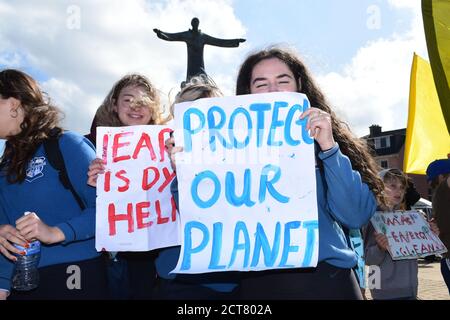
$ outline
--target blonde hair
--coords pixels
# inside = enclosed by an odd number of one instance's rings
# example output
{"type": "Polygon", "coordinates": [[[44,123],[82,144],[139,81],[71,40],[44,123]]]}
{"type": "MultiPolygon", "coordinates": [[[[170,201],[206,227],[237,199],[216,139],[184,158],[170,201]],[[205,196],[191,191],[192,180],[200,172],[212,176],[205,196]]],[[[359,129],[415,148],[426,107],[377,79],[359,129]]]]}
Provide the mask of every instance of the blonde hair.
{"type": "Polygon", "coordinates": [[[390,168],[392,169],[388,169],[382,170],[379,174],[379,176],[383,179],[383,183],[387,183],[389,181],[397,181],[401,183],[405,188],[406,189],[408,185],[408,176],[406,176],[401,170],[394,168],[390,168]]]}
{"type": "Polygon", "coordinates": [[[220,97],[224,95],[217,86],[212,79],[206,76],[196,76],[191,78],[189,82],[184,85],[180,91],[176,95],[174,103],[172,103],[170,109],[170,113],[173,118],[174,115],[174,105],[181,102],[192,101],[203,98],[216,97],[220,97]]]}
{"type": "Polygon", "coordinates": [[[117,113],[114,109],[114,107],[122,90],[127,87],[138,87],[143,88],[146,94],[138,100],[133,102],[134,105],[143,105],[151,108],[152,114],[151,121],[147,124],[161,124],[165,122],[161,117],[162,113],[161,110],[159,93],[147,77],[137,74],[130,74],[125,76],[115,83],[96,113],[96,126],[123,126],[124,124],[120,120],[117,113]]]}

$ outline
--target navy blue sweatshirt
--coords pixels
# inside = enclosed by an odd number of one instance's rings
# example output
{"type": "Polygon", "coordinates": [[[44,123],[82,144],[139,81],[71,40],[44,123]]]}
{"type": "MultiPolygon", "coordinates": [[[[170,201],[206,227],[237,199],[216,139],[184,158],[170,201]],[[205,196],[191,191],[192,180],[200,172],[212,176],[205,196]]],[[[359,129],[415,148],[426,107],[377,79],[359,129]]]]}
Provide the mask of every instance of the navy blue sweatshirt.
{"type": "MultiPolygon", "coordinates": [[[[11,184],[7,182],[4,172],[0,173],[0,224],[9,224],[15,227],[15,221],[21,217],[27,211],[35,212],[43,222],[50,226],[57,226],[65,234],[65,241],[61,243],[50,245],[41,244],[41,256],[39,267],[86,260],[99,256],[95,248],[94,238],[95,232],[95,213],[96,189],[87,185],[87,173],[89,164],[95,157],[95,148],[86,138],[72,132],[65,132],[60,138],[60,148],[64,158],[66,167],[71,183],[86,205],[86,209],[82,211],[70,191],[64,188],[59,179],[57,171],[49,164],[42,145],[38,148],[28,166],[26,180],[22,183],[11,184]]],[[[0,255],[0,289],[10,289],[14,263],[0,255]]]]}

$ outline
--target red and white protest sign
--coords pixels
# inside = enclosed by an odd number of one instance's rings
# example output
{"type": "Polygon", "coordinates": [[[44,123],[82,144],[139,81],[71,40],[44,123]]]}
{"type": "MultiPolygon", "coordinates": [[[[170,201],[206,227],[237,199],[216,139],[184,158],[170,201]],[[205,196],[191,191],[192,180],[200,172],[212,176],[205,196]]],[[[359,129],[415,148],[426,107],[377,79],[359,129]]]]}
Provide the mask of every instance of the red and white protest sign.
{"type": "Polygon", "coordinates": [[[107,127],[97,127],[97,157],[103,159],[106,167],[105,173],[98,176],[97,184],[96,241],[96,250],[119,251],[146,251],[164,247],[179,245],[179,219],[176,209],[175,202],[170,191],[170,185],[176,175],[171,168],[169,158],[166,152],[164,143],[169,136],[172,129],[166,126],[148,125],[149,126],[107,127]]]}

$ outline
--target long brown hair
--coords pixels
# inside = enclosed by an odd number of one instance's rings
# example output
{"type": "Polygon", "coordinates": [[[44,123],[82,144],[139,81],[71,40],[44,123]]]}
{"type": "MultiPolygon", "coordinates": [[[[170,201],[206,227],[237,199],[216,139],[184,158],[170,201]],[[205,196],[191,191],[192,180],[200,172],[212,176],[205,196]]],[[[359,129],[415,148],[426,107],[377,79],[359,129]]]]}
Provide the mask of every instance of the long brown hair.
{"type": "Polygon", "coordinates": [[[377,174],[378,167],[374,159],[370,153],[366,142],[353,135],[347,124],[340,120],[331,109],[324,95],[314,81],[305,65],[293,51],[276,47],[271,47],[249,55],[242,65],[239,71],[237,80],[236,91],[237,95],[250,94],[250,85],[253,68],[261,61],[272,58],[276,58],[284,62],[289,68],[294,75],[297,83],[300,88],[299,92],[306,94],[312,106],[327,112],[331,117],[333,135],[334,139],[339,145],[341,152],[350,158],[353,169],[361,174],[363,180],[374,193],[378,203],[385,204],[383,182],[377,174]]]}
{"type": "Polygon", "coordinates": [[[120,120],[116,111],[114,111],[114,106],[117,102],[121,90],[127,87],[140,87],[144,89],[146,94],[145,100],[137,103],[143,103],[152,109],[152,118],[148,124],[163,124],[166,120],[161,118],[162,114],[160,107],[160,98],[157,90],[146,76],[138,74],[130,74],[123,77],[117,82],[113,86],[101,105],[98,109],[95,116],[96,122],[96,126],[112,126],[116,127],[125,125],[120,120]]]}
{"type": "Polygon", "coordinates": [[[54,106],[50,102],[49,98],[40,89],[36,81],[28,75],[20,71],[12,69],[8,69],[0,72],[0,94],[3,99],[14,98],[20,101],[20,106],[23,110],[24,115],[24,119],[20,126],[21,131],[17,134],[7,137],[5,150],[0,163],[0,169],[10,183],[19,183],[25,180],[27,166],[42,141],[48,138],[52,129],[59,127],[61,112],[54,106]]]}

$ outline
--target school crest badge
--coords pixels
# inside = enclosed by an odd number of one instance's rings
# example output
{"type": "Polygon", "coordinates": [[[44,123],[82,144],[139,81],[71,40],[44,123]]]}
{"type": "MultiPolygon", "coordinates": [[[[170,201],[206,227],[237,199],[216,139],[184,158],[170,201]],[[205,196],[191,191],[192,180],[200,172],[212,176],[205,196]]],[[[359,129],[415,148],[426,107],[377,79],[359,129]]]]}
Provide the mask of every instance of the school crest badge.
{"type": "Polygon", "coordinates": [[[32,182],[37,179],[43,176],[43,169],[46,164],[46,160],[45,157],[34,157],[29,163],[28,167],[26,171],[26,176],[25,180],[28,182],[32,182]]]}

